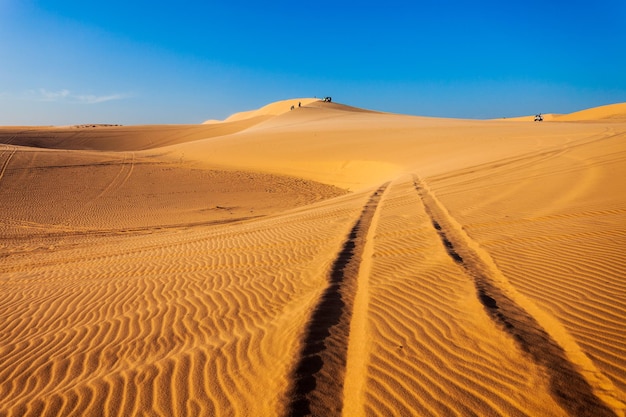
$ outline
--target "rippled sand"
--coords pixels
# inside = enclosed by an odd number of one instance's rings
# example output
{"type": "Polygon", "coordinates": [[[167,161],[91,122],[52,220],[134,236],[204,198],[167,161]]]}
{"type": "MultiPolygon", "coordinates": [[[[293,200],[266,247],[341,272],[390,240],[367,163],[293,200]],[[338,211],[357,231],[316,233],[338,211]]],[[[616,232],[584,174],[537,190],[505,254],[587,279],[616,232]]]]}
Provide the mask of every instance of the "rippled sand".
{"type": "Polygon", "coordinates": [[[541,124],[526,118],[483,121],[428,118],[379,113],[312,99],[294,99],[198,125],[64,127],[60,128],[2,127],[0,135],[0,415],[188,416],[381,415],[623,416],[626,411],[626,217],[626,104],[610,105],[566,115],[548,115],[541,124]]]}

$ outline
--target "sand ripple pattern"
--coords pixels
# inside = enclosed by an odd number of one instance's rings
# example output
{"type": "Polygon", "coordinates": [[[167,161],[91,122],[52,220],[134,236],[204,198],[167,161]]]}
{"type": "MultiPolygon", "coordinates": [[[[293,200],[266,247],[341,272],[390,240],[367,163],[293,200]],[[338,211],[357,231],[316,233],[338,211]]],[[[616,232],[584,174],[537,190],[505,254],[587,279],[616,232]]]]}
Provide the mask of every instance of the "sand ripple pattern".
{"type": "Polygon", "coordinates": [[[492,321],[477,295],[473,280],[447,252],[410,178],[405,178],[391,186],[380,206],[366,285],[359,284],[358,298],[366,290],[365,303],[356,305],[351,333],[345,394],[344,415],[356,416],[392,415],[457,416],[480,415],[524,416],[539,415],[566,415],[553,398],[542,369],[520,350],[514,339],[502,331],[501,325],[492,321]],[[356,329],[357,314],[364,314],[363,330],[356,329]]]}
{"type": "Polygon", "coordinates": [[[0,416],[281,416],[301,414],[359,416],[626,416],[626,193],[626,116],[623,105],[549,119],[553,122],[452,120],[361,112],[332,102],[288,111],[284,102],[270,106],[282,112],[249,112],[222,123],[202,125],[0,128],[0,416]],[[389,181],[389,185],[372,200],[376,187],[389,181]]]}
{"type": "Polygon", "coordinates": [[[467,275],[473,279],[478,298],[493,321],[502,327],[504,331],[513,337],[520,348],[526,354],[537,364],[545,369],[549,382],[551,394],[563,409],[571,415],[582,416],[616,416],[612,409],[599,398],[597,394],[604,395],[603,387],[599,386],[594,388],[590,383],[579,371],[579,367],[571,361],[565,350],[533,316],[515,299],[520,297],[514,290],[510,289],[508,283],[494,265],[486,253],[481,254],[473,248],[477,245],[468,238],[443,209],[432,193],[425,187],[423,182],[416,180],[415,185],[424,203],[427,212],[448,254],[455,262],[463,267],[467,275]]]}
{"type": "Polygon", "coordinates": [[[145,235],[103,237],[52,252],[10,257],[1,267],[3,295],[0,304],[0,415],[11,416],[93,415],[100,416],[155,415],[199,416],[274,415],[284,410],[292,363],[304,325],[323,285],[334,256],[369,195],[359,194],[251,223],[210,228],[200,227],[181,233],[177,230],[145,235]]]}
{"type": "Polygon", "coordinates": [[[616,180],[626,174],[626,152],[622,149],[626,136],[607,131],[602,137],[565,149],[558,157],[548,161],[538,160],[531,155],[527,158],[529,165],[526,171],[511,170],[505,164],[495,164],[466,172],[458,172],[454,178],[435,178],[431,182],[440,198],[466,227],[468,233],[492,254],[495,261],[514,287],[559,321],[590,362],[589,370],[596,375],[607,395],[614,398],[616,407],[626,411],[626,305],[626,259],[623,249],[626,245],[626,202],[623,195],[610,191],[616,180]],[[489,178],[469,188],[474,176],[489,178]],[[488,199],[476,199],[476,195],[487,195],[488,199]]]}
{"type": "Polygon", "coordinates": [[[318,415],[323,416],[340,416],[342,411],[342,396],[350,322],[360,265],[366,237],[379,202],[388,184],[384,184],[372,195],[349,234],[335,260],[329,274],[329,284],[314,309],[305,331],[300,356],[294,371],[294,385],[291,391],[291,400],[287,415],[296,416],[318,415]]]}

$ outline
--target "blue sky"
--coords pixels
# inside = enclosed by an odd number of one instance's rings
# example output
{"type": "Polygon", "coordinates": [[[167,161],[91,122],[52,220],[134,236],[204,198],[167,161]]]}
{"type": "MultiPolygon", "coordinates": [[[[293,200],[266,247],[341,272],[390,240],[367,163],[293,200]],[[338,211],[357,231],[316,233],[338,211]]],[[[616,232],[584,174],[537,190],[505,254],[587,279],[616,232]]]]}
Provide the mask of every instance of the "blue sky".
{"type": "Polygon", "coordinates": [[[0,125],[99,123],[145,124],[162,123],[197,123],[210,118],[222,119],[235,112],[252,109],[280,99],[331,95],[335,101],[365,108],[407,114],[448,117],[491,118],[552,112],[565,113],[590,107],[626,101],[626,0],[566,1],[465,1],[451,0],[405,1],[388,0],[383,2],[325,0],[307,1],[299,0],[263,2],[241,0],[161,3],[153,1],[113,0],[102,1],[0,0],[0,125]]]}

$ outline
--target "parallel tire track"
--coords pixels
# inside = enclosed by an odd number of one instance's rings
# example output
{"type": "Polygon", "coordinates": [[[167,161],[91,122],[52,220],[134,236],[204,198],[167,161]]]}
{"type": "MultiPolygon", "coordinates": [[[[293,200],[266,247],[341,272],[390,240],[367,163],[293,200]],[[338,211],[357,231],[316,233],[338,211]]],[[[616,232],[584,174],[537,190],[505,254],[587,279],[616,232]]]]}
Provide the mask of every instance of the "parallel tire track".
{"type": "Polygon", "coordinates": [[[483,262],[477,253],[453,232],[454,226],[448,223],[445,213],[440,211],[434,198],[428,190],[424,188],[419,179],[415,178],[414,184],[434,227],[437,231],[450,257],[473,279],[478,297],[489,317],[514,339],[522,351],[526,353],[535,363],[544,368],[548,377],[552,396],[568,414],[578,416],[615,416],[615,412],[596,396],[592,387],[579,371],[576,365],[570,362],[565,351],[537,321],[534,317],[518,304],[499,287],[489,273],[490,267],[483,262]]]}
{"type": "Polygon", "coordinates": [[[124,153],[123,159],[120,164],[120,168],[116,175],[106,187],[95,197],[93,201],[95,201],[110,193],[119,189],[126,183],[132,174],[134,169],[135,161],[135,156],[134,152],[131,152],[129,157],[129,153],[124,153]]]}
{"type": "Polygon", "coordinates": [[[357,278],[366,236],[381,197],[388,185],[384,183],[369,199],[333,264],[329,278],[329,284],[315,308],[305,331],[303,345],[293,373],[293,385],[290,394],[288,412],[288,416],[337,416],[341,415],[343,399],[343,382],[345,373],[350,322],[357,285],[357,278]]]}
{"type": "Polygon", "coordinates": [[[11,160],[17,151],[18,148],[14,146],[7,146],[4,151],[0,154],[0,157],[4,156],[6,152],[8,154],[6,158],[0,167],[0,180],[2,179],[4,175],[11,160]]]}
{"type": "Polygon", "coordinates": [[[118,190],[128,181],[132,174],[136,163],[135,158],[135,152],[127,152],[123,154],[123,160],[119,164],[119,169],[113,178],[99,193],[84,204],[69,218],[69,224],[76,225],[76,219],[81,217],[88,213],[97,201],[110,194],[118,190]]]}

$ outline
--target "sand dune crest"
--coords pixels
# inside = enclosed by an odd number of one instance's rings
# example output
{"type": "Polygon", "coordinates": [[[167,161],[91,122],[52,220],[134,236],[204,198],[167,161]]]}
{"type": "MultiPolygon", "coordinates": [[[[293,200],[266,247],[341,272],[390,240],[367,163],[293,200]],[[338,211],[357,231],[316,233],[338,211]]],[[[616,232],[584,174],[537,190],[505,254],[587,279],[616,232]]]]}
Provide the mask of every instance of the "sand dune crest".
{"type": "MultiPolygon", "coordinates": [[[[293,99],[283,100],[266,105],[258,109],[236,113],[226,118],[223,122],[231,122],[238,121],[260,117],[276,116],[277,115],[283,114],[291,110],[291,107],[299,107],[300,104],[305,106],[311,103],[318,101],[320,99],[310,98],[300,98],[298,99],[293,99]]],[[[208,120],[203,123],[220,123],[220,121],[214,120],[208,120]]]]}

